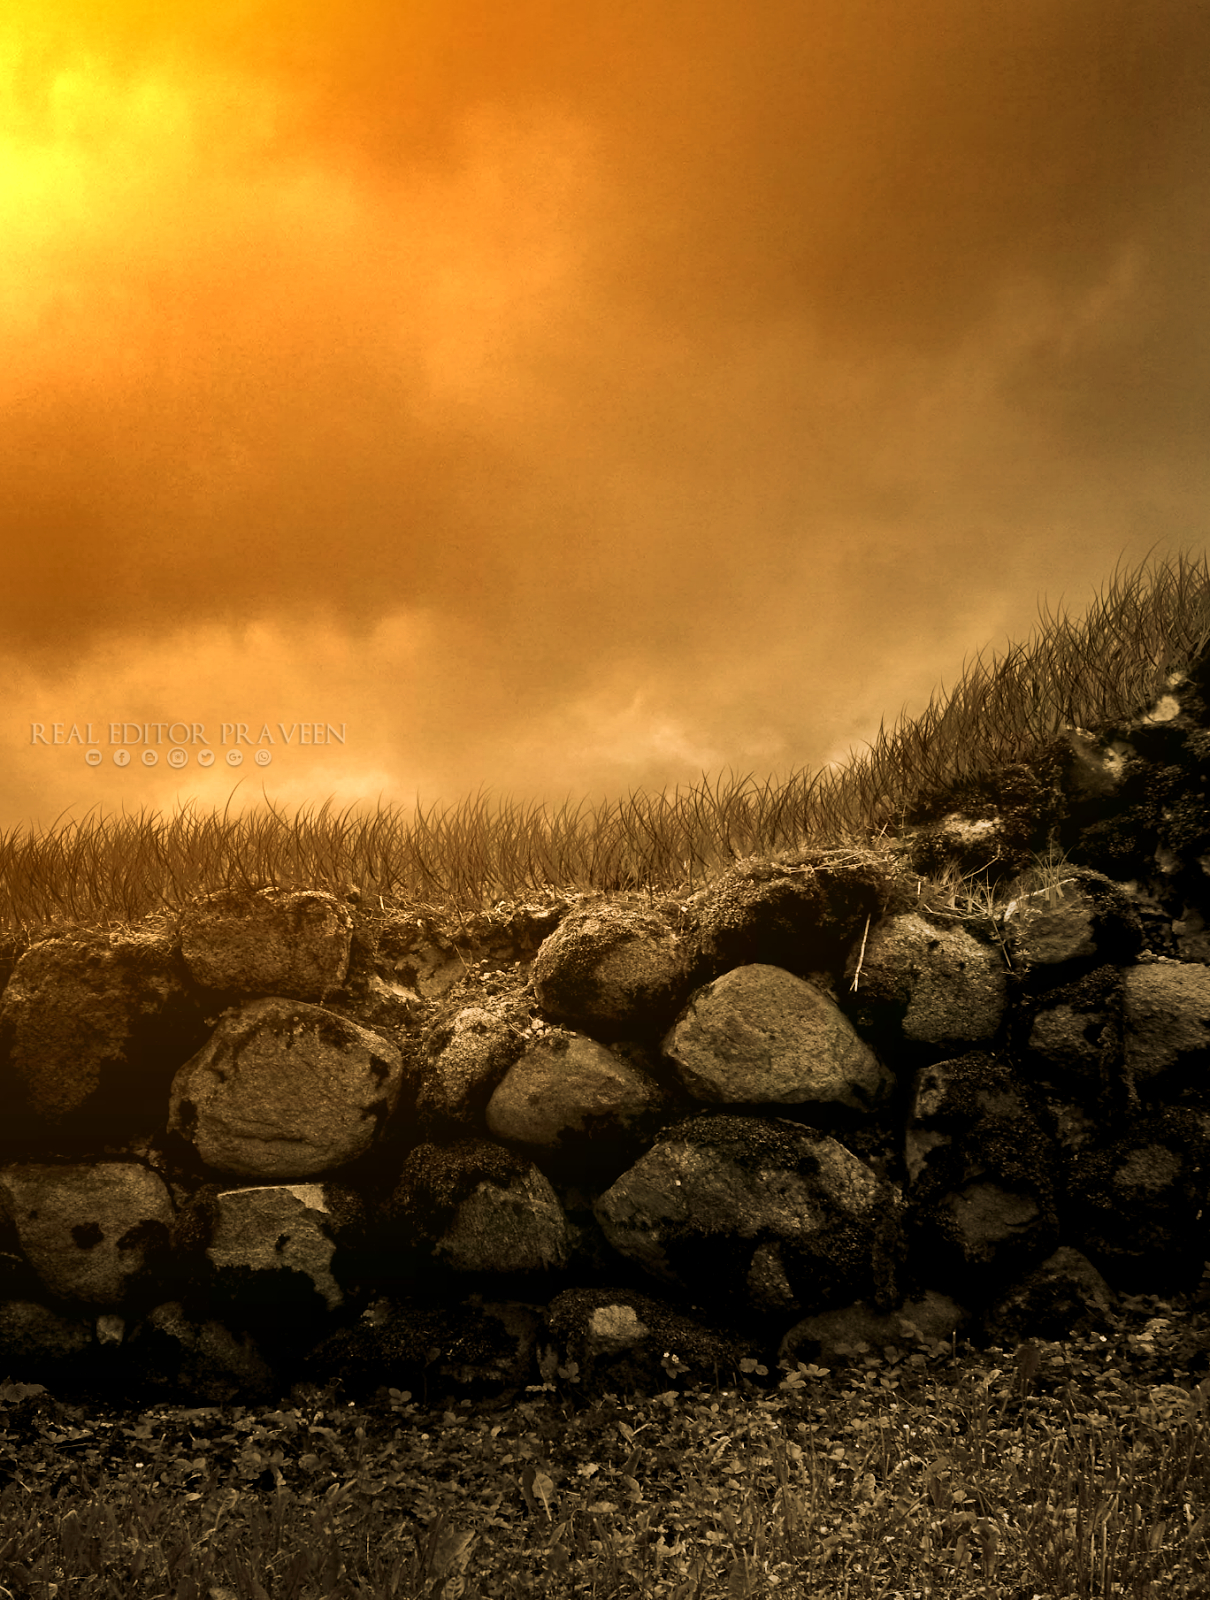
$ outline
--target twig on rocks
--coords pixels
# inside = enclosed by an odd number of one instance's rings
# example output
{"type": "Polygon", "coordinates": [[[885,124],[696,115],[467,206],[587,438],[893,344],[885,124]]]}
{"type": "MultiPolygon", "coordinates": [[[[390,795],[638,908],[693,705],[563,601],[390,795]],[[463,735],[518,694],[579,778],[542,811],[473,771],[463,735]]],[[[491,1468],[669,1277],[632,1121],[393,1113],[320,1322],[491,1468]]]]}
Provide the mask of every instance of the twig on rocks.
{"type": "Polygon", "coordinates": [[[850,987],[852,992],[857,990],[859,977],[863,961],[871,918],[868,914],[865,926],[859,958],[850,987]]]}

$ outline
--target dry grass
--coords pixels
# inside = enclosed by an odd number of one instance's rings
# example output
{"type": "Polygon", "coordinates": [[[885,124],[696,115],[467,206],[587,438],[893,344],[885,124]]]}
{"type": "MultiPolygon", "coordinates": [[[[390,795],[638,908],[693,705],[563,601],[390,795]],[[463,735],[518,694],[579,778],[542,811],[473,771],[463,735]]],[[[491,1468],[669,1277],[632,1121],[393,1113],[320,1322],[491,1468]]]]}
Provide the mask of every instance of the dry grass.
{"type": "Polygon", "coordinates": [[[705,881],[741,858],[816,843],[865,842],[909,811],[917,799],[960,779],[1030,759],[1066,727],[1097,727],[1136,715],[1203,656],[1210,636],[1210,573],[1205,559],[1182,558],[1114,575],[1082,620],[1045,611],[1032,638],[998,656],[976,656],[953,691],[937,693],[921,716],[900,721],[842,767],[766,780],[730,774],[666,792],[599,804],[492,801],[484,792],[451,806],[335,810],[330,802],[288,813],[269,804],[236,816],[184,806],[172,814],[99,815],[0,835],[0,925],[10,928],[136,920],[208,890],[231,886],[327,887],[467,910],[549,889],[647,889],[670,892],[705,881]]]}

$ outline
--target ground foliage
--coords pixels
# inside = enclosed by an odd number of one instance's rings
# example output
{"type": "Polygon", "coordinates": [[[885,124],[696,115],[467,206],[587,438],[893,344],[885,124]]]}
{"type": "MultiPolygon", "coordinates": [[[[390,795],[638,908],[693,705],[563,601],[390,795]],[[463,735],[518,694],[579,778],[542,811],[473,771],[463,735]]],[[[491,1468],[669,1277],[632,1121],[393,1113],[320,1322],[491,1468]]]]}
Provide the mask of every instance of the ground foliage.
{"type": "Polygon", "coordinates": [[[1109,1331],[1004,1350],[949,1343],[853,1352],[846,1364],[771,1373],[749,1361],[739,1390],[688,1386],[675,1350],[664,1356],[670,1389],[654,1397],[580,1394],[574,1368],[498,1401],[451,1401],[384,1388],[366,1404],[346,1402],[336,1389],[297,1388],[275,1408],[161,1406],[121,1411],[98,1397],[77,1404],[11,1380],[0,1387],[0,1589],[3,1600],[129,1600],[546,1600],[773,1596],[867,1600],[1089,1600],[1115,1596],[1204,1597],[1210,1561],[1210,1386],[1179,1365],[1202,1318],[1183,1301],[1129,1298],[1109,1331]]]}

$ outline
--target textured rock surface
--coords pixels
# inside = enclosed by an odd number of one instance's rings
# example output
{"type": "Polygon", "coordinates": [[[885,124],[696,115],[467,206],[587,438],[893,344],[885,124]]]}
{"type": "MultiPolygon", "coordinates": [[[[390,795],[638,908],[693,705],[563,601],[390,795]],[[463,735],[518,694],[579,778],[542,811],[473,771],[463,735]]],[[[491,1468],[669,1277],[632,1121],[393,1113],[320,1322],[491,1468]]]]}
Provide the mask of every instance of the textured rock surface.
{"type": "Polygon", "coordinates": [[[693,1118],[662,1134],[656,1144],[599,1199],[594,1210],[611,1245],[654,1277],[711,1300],[725,1299],[760,1313],[805,1312],[876,1290],[891,1293],[900,1240],[899,1194],[833,1138],[789,1121],[719,1115],[693,1118]]]}
{"type": "Polygon", "coordinates": [[[330,1272],[335,1245],[327,1224],[329,1212],[322,1184],[301,1184],[224,1190],[216,1198],[216,1213],[205,1255],[218,1273],[239,1274],[246,1282],[259,1274],[293,1273],[305,1278],[330,1311],[339,1306],[345,1296],[330,1272]]]}
{"type": "Polygon", "coordinates": [[[773,965],[801,975],[817,970],[838,971],[851,944],[858,939],[867,920],[878,916],[887,887],[886,859],[874,851],[859,849],[806,850],[793,862],[743,861],[692,901],[699,918],[704,954],[715,972],[749,964],[773,965]]]}
{"type": "Polygon", "coordinates": [[[751,965],[737,968],[697,992],[664,1041],[663,1049],[688,1093],[704,1103],[770,1103],[788,1105],[822,1101],[868,1112],[889,1097],[895,1081],[834,1002],[815,986],[777,967],[751,965]]]}
{"type": "Polygon", "coordinates": [[[403,1079],[400,1053],[383,1038],[318,1007],[268,997],[226,1014],[205,1047],[175,1075],[169,1099],[168,1129],[192,1143],[205,1164],[220,1172],[279,1180],[315,1176],[357,1158],[370,1147],[397,1100],[403,1079]]]}
{"type": "Polygon", "coordinates": [[[273,1396],[277,1383],[273,1370],[247,1333],[236,1334],[215,1318],[192,1318],[179,1302],[167,1302],[156,1306],[133,1331],[128,1345],[144,1386],[169,1396],[187,1396],[201,1404],[214,1405],[265,1400],[273,1396]]]}
{"type": "Polygon", "coordinates": [[[272,994],[303,1000],[321,1000],[340,986],[348,970],[353,921],[347,907],[323,891],[286,892],[267,889],[252,893],[222,891],[192,906],[181,919],[181,952],[192,978],[200,987],[232,994],[272,994]]]}
{"type": "Polygon", "coordinates": [[[592,1163],[632,1143],[659,1116],[669,1099],[659,1084],[643,1070],[588,1036],[554,1029],[532,1042],[494,1091],[486,1111],[486,1127],[496,1138],[569,1161],[592,1163]]]}
{"type": "Polygon", "coordinates": [[[1210,967],[1163,962],[1133,968],[1124,974],[1124,1052],[1127,1077],[1136,1094],[1163,1092],[1173,1100],[1189,1098],[1210,1109],[1210,1074],[1206,1071],[1210,1043],[1210,967]]]}
{"type": "Polygon", "coordinates": [[[445,1148],[428,1143],[414,1149],[405,1162],[391,1205],[392,1220],[415,1240],[429,1245],[434,1259],[458,1273],[521,1274],[544,1272],[566,1265],[570,1243],[567,1222],[557,1196],[541,1170],[507,1149],[481,1140],[467,1140],[445,1148]]]}
{"type": "Polygon", "coordinates": [[[143,1165],[109,1161],[95,1165],[13,1165],[0,1170],[0,1183],[25,1256],[47,1290],[61,1299],[105,1306],[122,1304],[132,1287],[165,1253],[175,1214],[169,1192],[160,1178],[143,1165]]]}
{"type": "Polygon", "coordinates": [[[493,1092],[524,1050],[526,1041],[517,1028],[505,1018],[481,1006],[462,1008],[449,1022],[436,1029],[427,1042],[427,1055],[417,1099],[417,1111],[427,1134],[444,1133],[467,1126],[484,1113],[493,1092]]]}
{"type": "Polygon", "coordinates": [[[1073,969],[1133,960],[1141,947],[1143,935],[1138,914],[1127,893],[1102,875],[1088,870],[1070,873],[1049,887],[1040,889],[1011,902],[1003,917],[1006,942],[1016,968],[1054,982],[1057,975],[1069,982],[1073,969]]]}
{"type": "Polygon", "coordinates": [[[542,945],[533,966],[533,981],[539,1003],[549,1017],[607,1037],[637,1036],[665,1024],[680,1006],[691,984],[694,962],[692,950],[664,915],[629,907],[600,903],[571,913],[542,945]]]}
{"type": "Polygon", "coordinates": [[[958,926],[947,928],[933,924],[911,912],[890,919],[869,935],[859,974],[853,957],[845,976],[857,985],[845,1007],[860,1026],[881,1029],[895,1027],[905,1040],[935,1046],[989,1042],[1000,1029],[1007,1001],[1007,973],[1003,955],[958,926]]]}
{"type": "Polygon", "coordinates": [[[188,991],[169,936],[162,931],[69,935],[32,945],[18,960],[0,999],[0,1060],[5,1064],[10,1114],[22,1100],[37,1119],[54,1127],[99,1127],[120,1134],[138,1125],[148,1112],[157,1117],[164,1090],[177,1066],[193,1052],[204,1037],[200,1009],[188,991]]]}

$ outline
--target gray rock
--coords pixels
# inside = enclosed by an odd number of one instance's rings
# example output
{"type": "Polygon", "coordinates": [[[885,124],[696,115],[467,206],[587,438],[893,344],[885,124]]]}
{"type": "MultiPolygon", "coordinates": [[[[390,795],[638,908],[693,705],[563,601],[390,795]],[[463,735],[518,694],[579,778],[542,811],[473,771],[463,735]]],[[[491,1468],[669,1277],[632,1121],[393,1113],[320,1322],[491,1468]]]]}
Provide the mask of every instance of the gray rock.
{"type": "Polygon", "coordinates": [[[611,1246],[652,1275],[713,1303],[758,1313],[808,1312],[875,1292],[882,1298],[891,1293],[901,1240],[901,1206],[899,1193],[831,1137],[787,1120],[719,1115],[696,1117],[663,1132],[654,1146],[597,1200],[594,1211],[611,1246]]]}
{"type": "Polygon", "coordinates": [[[1138,912],[1127,893],[1103,875],[1086,869],[1077,869],[1051,885],[1023,895],[1009,903],[1003,915],[1004,934],[1015,969],[1052,983],[1058,975],[1066,980],[1072,968],[1089,968],[1111,962],[1122,964],[1132,961],[1141,947],[1143,935],[1138,912]]]}
{"type": "Polygon", "coordinates": [[[0,1003],[0,1058],[6,1059],[11,1111],[22,1101],[39,1121],[52,1127],[124,1134],[143,1121],[160,1119],[163,1094],[175,1068],[195,1050],[204,1035],[198,1008],[188,992],[168,934],[160,931],[83,932],[34,943],[18,960],[0,1003]]]}
{"type": "MultiPolygon", "coordinates": [[[[289,1273],[305,1278],[330,1312],[343,1304],[344,1295],[331,1270],[336,1246],[331,1227],[331,1217],[323,1184],[314,1183],[221,1190],[215,1198],[215,1214],[205,1255],[218,1274],[271,1278],[289,1273]]],[[[263,1299],[274,1299],[273,1283],[265,1283],[263,1299]]]]}
{"type": "Polygon", "coordinates": [[[135,1163],[103,1162],[71,1165],[27,1163],[11,1165],[0,1170],[0,1182],[26,1258],[47,1290],[60,1299],[110,1307],[120,1306],[153,1269],[164,1264],[175,1213],[168,1190],[157,1174],[135,1163]]]}
{"type": "Polygon", "coordinates": [[[1161,961],[1132,968],[1123,974],[1125,1067],[1129,1084],[1142,1100],[1190,1098],[1200,1105],[1210,1105],[1210,1087],[1206,1083],[1206,1062],[1210,1041],[1210,967],[1161,961]]]}
{"type": "Polygon", "coordinates": [[[539,1004],[547,1017],[610,1038],[631,1037],[662,1028],[681,1006],[693,980],[693,951],[664,914],[603,901],[572,912],[542,944],[533,965],[532,977],[539,1004]]]}
{"type": "Polygon", "coordinates": [[[1007,971],[1002,954],[977,940],[964,929],[935,926],[913,912],[888,919],[870,932],[858,972],[858,952],[851,954],[846,974],[845,1009],[860,1026],[899,1034],[906,1041],[941,1047],[993,1040],[1002,1023],[1007,1001],[1007,971]]]}
{"type": "Polygon", "coordinates": [[[283,996],[300,1000],[321,1000],[341,986],[348,971],[353,920],[348,909],[327,892],[315,890],[296,892],[265,889],[253,892],[226,890],[205,897],[182,914],[180,929],[182,955],[195,983],[205,988],[230,994],[283,996]]]}
{"type": "Polygon", "coordinates": [[[889,885],[887,857],[876,851],[858,848],[805,849],[788,860],[772,861],[757,859],[741,862],[689,903],[699,922],[704,955],[713,972],[748,964],[774,965],[803,976],[816,970],[838,972],[852,943],[858,939],[868,918],[879,916],[889,885]]]}
{"type": "Polygon", "coordinates": [[[659,1084],[635,1064],[586,1035],[554,1029],[533,1041],[495,1089],[486,1109],[486,1127],[495,1138],[565,1164],[573,1162],[595,1166],[616,1161],[619,1153],[629,1150],[666,1112],[670,1098],[659,1084]]]}
{"type": "Polygon", "coordinates": [[[664,1041],[663,1049],[688,1093],[700,1101],[718,1103],[837,1104],[865,1113],[876,1107],[894,1091],[894,1080],[833,1001],[812,984],[776,967],[753,965],[735,969],[696,992],[664,1041]]]}
{"type": "Polygon", "coordinates": [[[175,1075],[169,1101],[169,1129],[191,1142],[207,1165],[219,1172],[280,1181],[317,1176],[363,1155],[370,1148],[399,1097],[404,1071],[399,1051],[381,1037],[316,1006],[269,997],[225,1014],[207,1045],[175,1075]]]}

